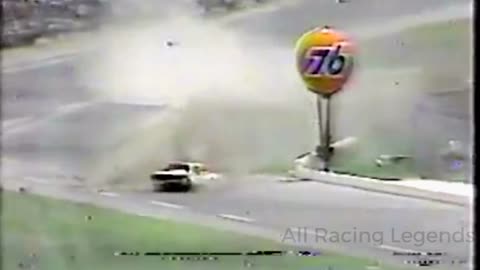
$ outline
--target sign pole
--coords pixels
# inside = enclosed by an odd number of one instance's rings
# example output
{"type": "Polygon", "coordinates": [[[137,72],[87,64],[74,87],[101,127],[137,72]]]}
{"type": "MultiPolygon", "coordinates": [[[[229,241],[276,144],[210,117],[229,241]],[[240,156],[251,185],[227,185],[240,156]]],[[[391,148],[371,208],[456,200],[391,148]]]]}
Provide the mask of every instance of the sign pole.
{"type": "Polygon", "coordinates": [[[322,96],[318,94],[316,96],[317,116],[318,126],[319,136],[318,145],[316,149],[316,153],[319,158],[323,160],[324,158],[324,152],[323,150],[325,134],[324,136],[323,122],[322,103],[322,96]]]}
{"type": "Polygon", "coordinates": [[[326,123],[324,139],[324,149],[325,153],[324,160],[325,164],[324,167],[324,171],[329,171],[330,160],[333,154],[334,153],[330,150],[331,146],[331,96],[327,96],[326,99],[326,123]]]}
{"type": "Polygon", "coordinates": [[[309,91],[316,94],[316,100],[319,135],[319,143],[315,150],[316,158],[320,160],[321,166],[323,171],[329,171],[330,163],[332,157],[335,151],[331,141],[332,120],[331,118],[332,96],[342,90],[344,85],[350,76],[353,68],[353,57],[355,53],[354,45],[344,33],[335,30],[330,27],[326,26],[322,28],[318,27],[303,34],[297,41],[295,50],[296,52],[296,60],[297,69],[304,83],[309,91]],[[326,104],[322,105],[323,99],[325,99],[326,104]]]}
{"type": "Polygon", "coordinates": [[[332,127],[331,115],[332,114],[331,110],[332,104],[331,106],[332,100],[331,102],[332,95],[317,95],[317,112],[319,131],[319,144],[316,149],[316,153],[319,158],[324,162],[323,171],[329,171],[330,161],[334,153],[334,152],[331,146],[332,141],[331,136],[332,127]],[[323,114],[322,105],[322,99],[326,100],[325,114],[323,114]]]}
{"type": "Polygon", "coordinates": [[[329,163],[332,155],[332,151],[330,150],[331,146],[331,96],[323,96],[317,94],[316,96],[317,113],[319,133],[319,144],[316,149],[316,153],[319,158],[324,162],[323,170],[328,172],[329,168],[329,163]],[[326,101],[326,108],[325,115],[323,114],[322,105],[322,101],[324,98],[326,101]]]}

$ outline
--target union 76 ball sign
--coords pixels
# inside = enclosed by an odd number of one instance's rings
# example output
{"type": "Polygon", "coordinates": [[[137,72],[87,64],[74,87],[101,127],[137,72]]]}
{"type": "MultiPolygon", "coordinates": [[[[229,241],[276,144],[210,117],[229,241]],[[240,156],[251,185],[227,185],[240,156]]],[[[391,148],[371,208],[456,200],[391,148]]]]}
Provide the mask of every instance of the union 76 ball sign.
{"type": "Polygon", "coordinates": [[[309,90],[317,94],[328,96],[338,92],[348,80],[351,74],[353,67],[354,46],[347,36],[342,33],[329,28],[318,28],[304,34],[297,42],[296,48],[297,68],[304,83],[309,90]]]}

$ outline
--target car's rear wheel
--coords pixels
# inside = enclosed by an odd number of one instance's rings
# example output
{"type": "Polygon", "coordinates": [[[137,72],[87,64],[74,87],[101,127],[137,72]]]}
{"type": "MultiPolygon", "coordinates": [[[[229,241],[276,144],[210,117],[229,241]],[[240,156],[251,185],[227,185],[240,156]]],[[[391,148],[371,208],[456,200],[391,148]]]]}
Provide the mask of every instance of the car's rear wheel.
{"type": "Polygon", "coordinates": [[[155,192],[159,192],[164,191],[164,186],[162,184],[158,183],[154,183],[153,186],[154,193],[155,192]]]}

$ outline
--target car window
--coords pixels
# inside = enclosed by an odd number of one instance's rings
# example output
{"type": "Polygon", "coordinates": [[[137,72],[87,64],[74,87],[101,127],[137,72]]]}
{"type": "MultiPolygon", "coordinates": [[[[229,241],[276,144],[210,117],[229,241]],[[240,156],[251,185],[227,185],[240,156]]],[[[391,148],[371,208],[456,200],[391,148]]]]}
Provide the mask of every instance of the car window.
{"type": "Polygon", "coordinates": [[[164,169],[165,171],[178,170],[184,170],[188,172],[190,169],[188,165],[186,164],[180,164],[176,163],[174,164],[170,164],[164,169]]]}
{"type": "Polygon", "coordinates": [[[193,172],[196,174],[200,174],[201,172],[201,167],[197,165],[194,165],[192,168],[193,172]]]}

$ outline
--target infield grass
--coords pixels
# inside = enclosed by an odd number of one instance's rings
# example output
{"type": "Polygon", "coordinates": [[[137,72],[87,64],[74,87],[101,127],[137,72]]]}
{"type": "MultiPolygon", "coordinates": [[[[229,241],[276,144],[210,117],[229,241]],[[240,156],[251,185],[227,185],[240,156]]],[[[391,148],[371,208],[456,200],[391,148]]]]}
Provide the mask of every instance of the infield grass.
{"type": "MultiPolygon", "coordinates": [[[[411,27],[399,32],[367,40],[359,45],[363,51],[360,61],[368,65],[390,68],[397,66],[414,65],[424,66],[434,69],[440,67],[435,64],[443,61],[444,65],[453,65],[456,67],[463,65],[468,66],[469,62],[473,55],[472,38],[472,20],[468,18],[460,19],[434,23],[424,24],[417,27],[411,27]]],[[[453,73],[458,68],[452,68],[453,73]]]]}
{"type": "MultiPolygon", "coordinates": [[[[280,249],[285,250],[289,248],[276,242],[195,225],[181,224],[175,222],[125,214],[118,211],[99,208],[92,206],[51,199],[34,195],[3,192],[2,241],[3,269],[46,269],[50,270],[71,269],[116,269],[210,269],[245,269],[246,262],[254,264],[251,269],[323,269],[364,270],[372,263],[368,260],[325,253],[317,257],[296,257],[292,256],[272,257],[220,257],[215,261],[174,261],[157,256],[114,256],[114,251],[163,252],[225,252],[280,249]],[[85,218],[91,215],[91,221],[85,218]]],[[[377,269],[392,269],[381,267],[377,269]]]]}

